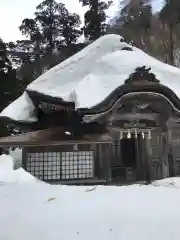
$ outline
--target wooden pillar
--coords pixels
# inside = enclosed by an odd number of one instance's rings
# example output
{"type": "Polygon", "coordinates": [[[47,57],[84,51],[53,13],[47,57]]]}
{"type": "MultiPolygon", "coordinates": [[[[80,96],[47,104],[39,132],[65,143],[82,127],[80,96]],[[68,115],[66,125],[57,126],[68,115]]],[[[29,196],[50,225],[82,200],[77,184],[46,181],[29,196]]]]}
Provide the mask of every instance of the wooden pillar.
{"type": "Polygon", "coordinates": [[[138,134],[136,139],[135,137],[135,141],[136,155],[137,162],[136,173],[136,179],[137,181],[141,181],[144,180],[143,175],[143,168],[142,153],[142,140],[139,134],[138,134]]]}
{"type": "Polygon", "coordinates": [[[169,177],[173,177],[175,176],[174,161],[173,151],[172,144],[172,129],[170,127],[172,126],[169,126],[167,134],[167,138],[168,150],[168,155],[167,159],[168,161],[169,177]]]}
{"type": "Polygon", "coordinates": [[[169,144],[169,121],[170,111],[168,108],[167,111],[163,112],[163,113],[160,118],[160,124],[162,132],[160,134],[159,149],[160,147],[160,176],[157,177],[161,178],[165,178],[169,176],[168,170],[169,168],[168,160],[169,144]]]}
{"type": "Polygon", "coordinates": [[[139,157],[138,165],[137,176],[137,180],[142,181],[146,181],[147,175],[147,154],[146,139],[144,138],[139,134],[138,135],[138,142],[137,140],[138,146],[137,145],[138,149],[138,159],[139,157]]]}
{"type": "Polygon", "coordinates": [[[27,154],[28,155],[27,153],[27,149],[23,147],[22,150],[22,166],[27,172],[27,168],[28,162],[27,164],[28,158],[27,154]]]}
{"type": "Polygon", "coordinates": [[[150,148],[150,139],[147,137],[144,138],[145,144],[145,153],[146,157],[145,159],[146,163],[145,161],[146,169],[146,182],[147,184],[151,183],[152,179],[151,168],[152,168],[151,163],[150,148]]]}
{"type": "Polygon", "coordinates": [[[96,144],[96,148],[95,161],[98,161],[99,163],[99,171],[96,171],[96,175],[97,173],[96,177],[100,179],[104,178],[102,179],[104,179],[105,171],[105,162],[103,158],[103,149],[104,145],[98,144],[96,144]]]}
{"type": "Polygon", "coordinates": [[[168,131],[162,133],[161,144],[162,152],[161,156],[162,172],[162,177],[164,178],[169,177],[169,164],[168,159],[169,155],[168,157],[170,151],[169,144],[168,135],[168,131]]]}
{"type": "Polygon", "coordinates": [[[172,148],[168,154],[168,159],[169,173],[169,177],[174,177],[175,176],[174,165],[174,161],[173,157],[172,148]]]}
{"type": "Polygon", "coordinates": [[[112,172],[111,168],[112,164],[111,163],[112,157],[111,148],[111,144],[107,143],[108,144],[105,144],[104,158],[106,159],[106,179],[107,181],[111,181],[112,180],[112,176],[111,172],[112,172]]]}
{"type": "Polygon", "coordinates": [[[111,181],[111,161],[112,157],[111,144],[109,143],[105,144],[99,144],[99,151],[98,149],[100,162],[101,176],[102,178],[108,181],[111,181]]]}

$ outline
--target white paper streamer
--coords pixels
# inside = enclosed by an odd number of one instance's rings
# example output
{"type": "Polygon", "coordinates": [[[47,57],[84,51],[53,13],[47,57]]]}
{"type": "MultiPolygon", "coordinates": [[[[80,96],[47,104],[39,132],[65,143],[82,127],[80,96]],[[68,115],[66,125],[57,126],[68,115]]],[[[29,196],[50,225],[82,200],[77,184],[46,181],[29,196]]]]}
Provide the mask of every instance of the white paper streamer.
{"type": "Polygon", "coordinates": [[[145,136],[144,132],[142,132],[142,133],[142,137],[144,140],[145,136]]]}
{"type": "Polygon", "coordinates": [[[131,138],[131,134],[129,130],[128,131],[127,138],[130,139],[131,138]]]}

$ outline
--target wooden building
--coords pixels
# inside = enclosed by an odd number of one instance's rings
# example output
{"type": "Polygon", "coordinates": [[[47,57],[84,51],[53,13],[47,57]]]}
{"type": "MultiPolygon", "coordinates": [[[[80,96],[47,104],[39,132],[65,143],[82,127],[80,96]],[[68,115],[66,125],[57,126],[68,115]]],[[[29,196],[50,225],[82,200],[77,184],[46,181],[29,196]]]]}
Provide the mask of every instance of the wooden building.
{"type": "MultiPolygon", "coordinates": [[[[23,165],[25,169],[38,178],[45,181],[55,181],[69,183],[103,182],[110,183],[118,182],[120,183],[136,181],[144,181],[149,182],[153,180],[180,175],[180,100],[172,90],[157,80],[154,74],[150,73],[148,68],[143,67],[137,69],[124,83],[117,88],[103,101],[99,104],[91,108],[81,109],[75,109],[72,102],[65,102],[60,99],[49,97],[36,92],[27,91],[36,108],[39,123],[27,125],[29,133],[3,138],[0,139],[0,147],[23,147],[23,165]]],[[[16,126],[25,128],[25,124],[14,122],[16,126]]]]}

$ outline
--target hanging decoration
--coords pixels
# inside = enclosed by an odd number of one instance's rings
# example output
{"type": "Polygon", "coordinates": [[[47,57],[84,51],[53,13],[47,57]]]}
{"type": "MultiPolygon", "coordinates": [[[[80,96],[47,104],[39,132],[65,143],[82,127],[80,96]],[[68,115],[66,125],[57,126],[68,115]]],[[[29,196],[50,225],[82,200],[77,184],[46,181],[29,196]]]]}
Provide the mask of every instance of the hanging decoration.
{"type": "Polygon", "coordinates": [[[123,129],[119,131],[119,139],[122,140],[124,138],[130,139],[133,138],[137,139],[138,137],[138,133],[139,135],[140,133],[143,140],[146,136],[147,134],[147,139],[151,139],[152,138],[151,131],[150,129],[145,129],[144,131],[141,129],[138,130],[137,128],[132,128],[134,129],[124,129],[124,132],[123,129]]]}
{"type": "Polygon", "coordinates": [[[144,140],[145,136],[144,132],[142,132],[142,133],[142,137],[144,140]]]}
{"type": "Polygon", "coordinates": [[[135,133],[135,138],[137,138],[137,131],[136,127],[134,131],[135,133]]]}
{"type": "Polygon", "coordinates": [[[123,133],[120,129],[120,140],[124,139],[123,138],[123,133]]]}
{"type": "Polygon", "coordinates": [[[148,133],[148,139],[151,139],[151,130],[149,128],[148,133]]]}
{"type": "Polygon", "coordinates": [[[131,132],[128,130],[127,138],[130,139],[131,139],[131,132]]]}

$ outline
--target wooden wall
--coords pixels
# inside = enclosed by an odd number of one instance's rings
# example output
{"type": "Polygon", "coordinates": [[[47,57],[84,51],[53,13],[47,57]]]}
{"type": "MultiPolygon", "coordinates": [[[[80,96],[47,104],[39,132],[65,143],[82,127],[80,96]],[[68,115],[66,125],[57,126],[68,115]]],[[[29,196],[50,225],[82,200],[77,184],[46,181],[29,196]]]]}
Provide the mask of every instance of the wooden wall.
{"type": "Polygon", "coordinates": [[[151,156],[152,166],[151,170],[152,176],[152,180],[159,179],[176,176],[180,176],[180,127],[176,126],[175,126],[170,129],[167,129],[167,132],[161,132],[160,129],[156,129],[152,131],[151,148],[151,156]]]}
{"type": "MultiPolygon", "coordinates": [[[[171,144],[172,150],[173,162],[174,176],[180,176],[180,127],[176,127],[172,128],[172,129],[170,133],[171,137],[171,144]]],[[[170,156],[169,157],[170,159],[170,156]]]]}
{"type": "MultiPolygon", "coordinates": [[[[139,157],[138,167],[136,171],[134,180],[147,180],[147,174],[149,174],[150,181],[154,180],[161,179],[174,176],[180,176],[180,127],[175,127],[166,132],[162,132],[161,128],[155,128],[151,130],[151,139],[145,138],[145,141],[137,141],[139,145],[137,145],[139,157]],[[146,150],[148,155],[145,155],[145,150],[146,150]]],[[[77,144],[76,148],[80,151],[84,151],[93,150],[94,154],[95,167],[94,174],[94,178],[109,181],[113,180],[112,177],[112,171],[113,167],[122,167],[121,148],[120,139],[115,142],[109,143],[95,143],[77,144]]],[[[27,153],[38,152],[47,152],[58,151],[60,152],[77,151],[74,149],[75,145],[68,144],[70,145],[49,146],[26,147],[23,153],[24,165],[26,169],[27,161],[27,153]]],[[[132,169],[130,169],[131,173],[132,176],[132,169]]]]}
{"type": "MultiPolygon", "coordinates": [[[[39,154],[36,160],[36,169],[38,164],[40,165],[41,164],[44,169],[44,164],[43,162],[47,161],[47,156],[45,160],[44,152],[46,155],[49,153],[55,153],[57,156],[57,153],[62,154],[74,153],[71,158],[72,162],[73,160],[77,161],[77,157],[72,157],[74,156],[76,152],[84,152],[93,151],[93,161],[94,169],[93,178],[101,180],[100,179],[109,181],[111,179],[110,166],[110,158],[111,160],[110,153],[111,153],[109,149],[111,144],[107,143],[92,143],[80,144],[76,143],[78,144],[61,145],[57,146],[48,146],[42,147],[44,146],[28,147],[24,148],[23,153],[23,159],[24,167],[26,170],[31,169],[32,169],[32,172],[29,170],[33,175],[33,168],[29,168],[28,169],[29,154],[35,153],[41,153],[41,160],[39,156],[39,154]]],[[[60,163],[58,163],[56,168],[61,168],[60,163]]],[[[43,179],[42,173],[40,179],[42,180],[46,180],[48,179],[43,179]]],[[[52,160],[52,165],[54,165],[53,161],[52,160]]],[[[86,159],[87,157],[88,156],[83,157],[86,159]]],[[[35,175],[38,175],[37,171],[35,175]]],[[[63,179],[59,179],[60,182],[63,179]]],[[[54,180],[52,179],[54,178],[50,179],[48,180],[54,180]]],[[[68,179],[66,180],[70,180],[72,179],[68,179]]]]}

